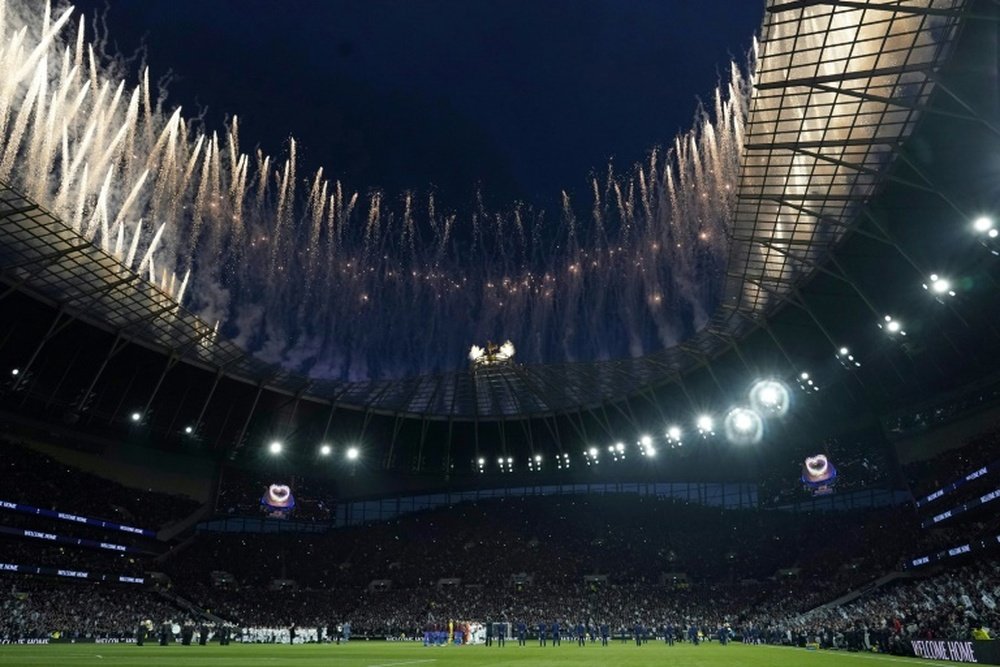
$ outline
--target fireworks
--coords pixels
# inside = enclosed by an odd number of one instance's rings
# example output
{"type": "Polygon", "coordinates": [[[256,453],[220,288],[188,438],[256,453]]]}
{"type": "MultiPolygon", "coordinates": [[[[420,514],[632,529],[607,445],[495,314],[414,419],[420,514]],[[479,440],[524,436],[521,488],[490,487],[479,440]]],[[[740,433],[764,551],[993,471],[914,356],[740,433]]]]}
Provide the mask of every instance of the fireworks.
{"type": "Polygon", "coordinates": [[[496,212],[479,202],[460,213],[446,208],[430,194],[357,193],[317,172],[305,178],[298,172],[295,140],[283,158],[241,152],[238,118],[219,131],[199,131],[180,109],[163,109],[147,70],[132,84],[122,63],[90,42],[82,19],[69,8],[56,14],[49,7],[0,1],[0,178],[23,190],[88,239],[210,323],[222,321],[221,332],[260,357],[315,376],[357,379],[417,374],[462,366],[470,340],[518,340],[518,360],[528,363],[638,356],[677,342],[705,323],[721,294],[728,219],[732,209],[749,84],[736,66],[708,109],[697,112],[693,129],[628,172],[592,179],[586,206],[563,193],[561,212],[554,216],[520,203],[496,212]]]}

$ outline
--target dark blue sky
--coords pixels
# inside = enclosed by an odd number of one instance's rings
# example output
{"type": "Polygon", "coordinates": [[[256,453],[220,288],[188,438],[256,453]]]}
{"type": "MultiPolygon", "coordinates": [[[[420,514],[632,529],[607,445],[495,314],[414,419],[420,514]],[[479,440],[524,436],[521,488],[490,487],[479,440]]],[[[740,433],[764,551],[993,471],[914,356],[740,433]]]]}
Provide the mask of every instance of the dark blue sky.
{"type": "MultiPolygon", "coordinates": [[[[741,60],[762,20],[763,0],[495,0],[375,0],[295,2],[272,0],[145,0],[111,3],[106,14],[112,45],[127,55],[144,42],[154,76],[172,72],[169,105],[183,104],[190,116],[203,107],[212,126],[231,113],[240,114],[244,151],[259,145],[267,152],[283,156],[288,135],[299,138],[302,175],[321,165],[353,189],[380,187],[390,192],[436,186],[449,208],[461,208],[479,182],[491,203],[501,205],[514,199],[552,206],[561,188],[584,193],[590,171],[603,171],[610,157],[623,169],[689,126],[699,96],[707,100],[731,57],[741,60]]],[[[82,0],[76,6],[92,14],[105,8],[105,0],[82,0]]]]}

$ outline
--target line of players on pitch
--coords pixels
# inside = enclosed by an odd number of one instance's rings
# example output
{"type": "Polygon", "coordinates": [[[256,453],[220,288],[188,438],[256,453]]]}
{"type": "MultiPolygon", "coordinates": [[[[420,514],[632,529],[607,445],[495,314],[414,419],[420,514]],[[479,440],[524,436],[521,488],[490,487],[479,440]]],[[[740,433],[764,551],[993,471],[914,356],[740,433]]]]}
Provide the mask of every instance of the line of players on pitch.
{"type": "MultiPolygon", "coordinates": [[[[579,623],[574,627],[567,628],[568,638],[579,646],[585,646],[589,637],[590,643],[599,643],[603,646],[608,646],[609,640],[617,638],[622,643],[633,641],[638,646],[660,638],[668,645],[687,639],[693,646],[710,639],[714,636],[723,645],[727,644],[733,635],[731,627],[727,624],[712,631],[692,624],[687,629],[668,623],[658,628],[637,624],[630,630],[624,626],[612,637],[609,624],[591,625],[579,623]]],[[[539,646],[560,646],[563,629],[557,621],[550,624],[539,623],[535,629],[536,633],[532,639],[537,639],[539,646]]],[[[487,623],[485,642],[487,646],[497,645],[504,646],[508,635],[508,623],[487,623]]],[[[520,621],[513,630],[519,646],[525,646],[529,638],[527,624],[520,621]]]]}

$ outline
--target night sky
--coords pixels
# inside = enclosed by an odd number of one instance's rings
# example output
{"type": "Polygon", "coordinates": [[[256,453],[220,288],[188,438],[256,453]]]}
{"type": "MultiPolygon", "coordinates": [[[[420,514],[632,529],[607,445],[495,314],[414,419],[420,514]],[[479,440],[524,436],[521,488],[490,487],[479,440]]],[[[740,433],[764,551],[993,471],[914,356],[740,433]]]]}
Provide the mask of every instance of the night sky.
{"type": "Polygon", "coordinates": [[[104,12],[112,49],[131,55],[143,45],[154,78],[170,72],[168,106],[183,105],[188,116],[203,112],[209,127],[219,127],[226,115],[239,114],[244,151],[257,145],[273,155],[285,155],[288,136],[299,139],[302,174],[320,166],[353,189],[381,188],[390,193],[434,187],[450,207],[461,208],[479,187],[490,204],[501,206],[514,200],[553,207],[561,190],[584,193],[589,172],[603,172],[610,158],[623,169],[689,126],[699,98],[707,99],[732,57],[742,62],[762,19],[764,2],[756,0],[510,0],[490,2],[463,0],[377,0],[292,2],[272,0],[148,0],[107,3],[103,0],[74,3],[91,16],[104,12]]]}

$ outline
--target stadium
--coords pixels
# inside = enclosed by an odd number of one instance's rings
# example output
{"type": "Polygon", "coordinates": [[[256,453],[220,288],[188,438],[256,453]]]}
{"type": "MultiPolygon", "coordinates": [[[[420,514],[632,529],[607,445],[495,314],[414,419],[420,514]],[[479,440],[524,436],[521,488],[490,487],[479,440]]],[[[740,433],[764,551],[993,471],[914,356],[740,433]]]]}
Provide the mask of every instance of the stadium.
{"type": "MultiPolygon", "coordinates": [[[[715,94],[697,107],[691,128],[627,169],[618,164],[588,178],[582,194],[568,189],[547,214],[533,203],[446,202],[443,192],[368,190],[309,166],[308,147],[291,139],[279,158],[251,146],[245,118],[227,117],[219,127],[166,101],[156,73],[115,52],[107,23],[71,5],[0,0],[0,564],[0,665],[190,664],[485,665],[854,665],[940,661],[1000,664],[1000,451],[1000,7],[992,0],[765,0],[749,53],[721,66],[715,94]]],[[[374,3],[386,22],[412,20],[396,3],[374,3]]]]}

